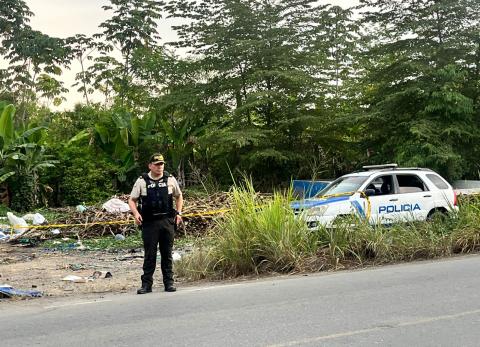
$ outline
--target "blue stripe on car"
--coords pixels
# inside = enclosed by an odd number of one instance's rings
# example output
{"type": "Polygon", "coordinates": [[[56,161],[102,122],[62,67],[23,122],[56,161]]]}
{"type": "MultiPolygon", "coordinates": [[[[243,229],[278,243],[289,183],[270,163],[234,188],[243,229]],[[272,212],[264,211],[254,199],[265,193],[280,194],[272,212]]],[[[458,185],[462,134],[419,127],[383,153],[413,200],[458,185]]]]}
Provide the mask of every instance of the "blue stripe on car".
{"type": "Polygon", "coordinates": [[[341,201],[349,200],[350,196],[343,196],[341,197],[335,197],[324,199],[310,199],[301,201],[293,202],[291,204],[291,208],[295,209],[299,209],[310,208],[341,201]]]}
{"type": "Polygon", "coordinates": [[[351,203],[353,206],[358,212],[361,217],[364,218],[366,217],[365,212],[363,208],[358,201],[354,200],[355,201],[351,201],[351,203]]]}

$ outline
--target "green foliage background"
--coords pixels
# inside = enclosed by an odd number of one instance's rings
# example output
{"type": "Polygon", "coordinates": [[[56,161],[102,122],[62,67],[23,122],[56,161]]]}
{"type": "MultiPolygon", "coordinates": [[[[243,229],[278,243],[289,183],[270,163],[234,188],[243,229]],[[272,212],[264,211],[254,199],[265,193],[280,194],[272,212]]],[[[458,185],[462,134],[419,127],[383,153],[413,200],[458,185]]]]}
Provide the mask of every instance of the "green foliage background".
{"type": "Polygon", "coordinates": [[[100,201],[114,193],[127,193],[139,173],[145,170],[149,153],[160,151],[167,157],[167,170],[175,175],[183,186],[201,184],[203,180],[216,181],[216,186],[228,185],[246,173],[251,174],[256,188],[267,189],[288,184],[291,178],[333,178],[367,164],[395,162],[402,166],[421,166],[436,170],[449,179],[479,179],[480,71],[480,2],[472,0],[421,0],[413,2],[394,0],[360,0],[359,5],[348,9],[311,0],[259,1],[234,0],[196,1],[110,0],[104,8],[108,16],[91,38],[81,33],[68,38],[51,37],[32,28],[29,21],[33,14],[23,0],[5,0],[0,11],[0,54],[7,63],[0,68],[0,100],[4,100],[0,125],[0,180],[10,186],[16,207],[50,204],[58,205],[100,201]],[[179,19],[182,24],[173,27],[179,37],[173,42],[162,43],[157,32],[167,16],[179,19]],[[53,111],[53,106],[63,104],[67,89],[74,87],[83,95],[83,100],[70,111],[53,111]],[[75,86],[64,86],[61,74],[67,68],[76,72],[75,86]],[[93,92],[103,97],[94,103],[93,92]]]}

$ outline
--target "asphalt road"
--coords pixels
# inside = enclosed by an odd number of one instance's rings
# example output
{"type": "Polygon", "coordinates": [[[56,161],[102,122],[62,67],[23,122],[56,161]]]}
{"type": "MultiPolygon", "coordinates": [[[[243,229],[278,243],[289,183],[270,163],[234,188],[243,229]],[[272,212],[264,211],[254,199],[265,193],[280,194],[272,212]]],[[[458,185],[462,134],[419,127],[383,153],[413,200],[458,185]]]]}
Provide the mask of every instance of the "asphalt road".
{"type": "Polygon", "coordinates": [[[468,256],[432,262],[421,262],[354,271],[277,278],[223,285],[181,288],[175,293],[156,292],[141,296],[133,294],[114,295],[94,300],[71,301],[67,300],[55,301],[41,299],[24,302],[0,304],[0,346],[245,346],[480,346],[480,256],[468,256]]]}

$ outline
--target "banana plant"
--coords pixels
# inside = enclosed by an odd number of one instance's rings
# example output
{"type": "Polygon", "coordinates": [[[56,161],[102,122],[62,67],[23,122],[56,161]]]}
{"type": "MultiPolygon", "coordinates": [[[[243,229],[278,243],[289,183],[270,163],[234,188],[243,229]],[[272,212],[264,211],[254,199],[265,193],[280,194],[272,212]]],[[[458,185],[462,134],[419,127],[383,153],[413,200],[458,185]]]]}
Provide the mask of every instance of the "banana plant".
{"type": "Polygon", "coordinates": [[[177,170],[177,178],[181,187],[185,187],[185,162],[188,157],[193,154],[193,150],[196,142],[196,137],[206,129],[208,125],[197,127],[196,128],[189,118],[185,118],[177,123],[170,122],[164,119],[160,120],[160,125],[165,133],[167,142],[167,155],[171,158],[173,167],[177,170]]]}
{"type": "Polygon", "coordinates": [[[158,136],[154,133],[155,117],[152,113],[148,113],[142,117],[138,117],[130,112],[121,110],[112,113],[109,124],[96,123],[93,128],[82,131],[70,139],[69,143],[75,143],[89,137],[95,140],[99,147],[113,158],[119,161],[120,167],[117,173],[117,177],[120,182],[125,181],[127,174],[139,166],[139,149],[145,140],[154,139],[158,139],[158,136]]]}
{"type": "Polygon", "coordinates": [[[39,180],[41,171],[46,168],[54,166],[57,162],[53,157],[45,153],[45,148],[42,144],[45,137],[45,127],[38,127],[31,123],[26,129],[15,129],[14,125],[15,107],[4,103],[0,103],[0,183],[9,184],[13,184],[17,194],[12,197],[11,202],[18,201],[17,206],[12,206],[19,210],[23,210],[33,207],[40,202],[42,187],[39,180]]]}
{"type": "Polygon", "coordinates": [[[12,155],[10,146],[14,140],[15,134],[13,122],[13,118],[15,113],[15,107],[12,105],[8,105],[4,102],[0,102],[0,183],[2,183],[15,174],[15,171],[10,167],[5,164],[11,155],[12,155]]]}

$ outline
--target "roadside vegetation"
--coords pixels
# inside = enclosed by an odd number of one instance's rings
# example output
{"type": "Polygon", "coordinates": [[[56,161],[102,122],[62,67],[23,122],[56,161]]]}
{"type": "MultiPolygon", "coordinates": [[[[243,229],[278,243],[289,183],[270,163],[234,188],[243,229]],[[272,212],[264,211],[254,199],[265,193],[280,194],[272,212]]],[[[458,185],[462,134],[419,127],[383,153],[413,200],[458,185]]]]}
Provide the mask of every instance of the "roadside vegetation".
{"type": "Polygon", "coordinates": [[[358,219],[346,220],[335,228],[329,229],[321,227],[316,231],[308,230],[304,223],[294,217],[293,212],[289,207],[290,195],[277,193],[266,203],[260,205],[250,185],[233,189],[234,203],[232,212],[219,220],[215,229],[205,238],[195,244],[194,251],[176,264],[176,270],[180,275],[194,280],[203,278],[214,279],[244,275],[253,275],[273,273],[292,273],[308,271],[331,270],[449,256],[474,252],[480,250],[480,196],[461,200],[459,214],[424,222],[401,223],[388,226],[372,226],[358,219]]]}
{"type": "MultiPolygon", "coordinates": [[[[402,166],[426,167],[436,171],[451,182],[458,179],[479,180],[480,167],[480,0],[431,0],[411,1],[359,0],[356,7],[344,8],[315,0],[250,1],[166,0],[105,0],[105,19],[91,37],[80,33],[68,38],[52,37],[30,26],[33,13],[24,0],[7,0],[0,7],[0,213],[0,218],[10,211],[21,214],[39,211],[50,221],[69,219],[52,209],[80,205],[98,205],[114,195],[127,195],[136,179],[145,171],[152,151],[164,153],[167,171],[177,178],[182,189],[196,196],[231,190],[232,211],[217,219],[215,227],[196,241],[196,249],[177,264],[178,272],[189,278],[218,278],[275,272],[285,273],[324,270],[475,252],[479,246],[479,199],[463,201],[456,218],[374,228],[359,221],[354,229],[348,223],[333,230],[310,231],[294,217],[289,206],[292,193],[282,191],[293,179],[334,178],[368,164],[395,162],[402,166]],[[158,29],[168,24],[167,19],[183,24],[172,27],[176,40],[166,43],[160,39],[158,29]],[[82,97],[72,109],[61,109],[68,91],[77,91],[82,97]],[[75,72],[75,85],[64,85],[62,73],[68,70],[75,72]],[[253,179],[242,187],[231,187],[233,181],[246,175],[253,179]],[[265,202],[255,191],[275,193],[265,202]]],[[[137,247],[139,235],[128,236],[122,245],[111,238],[81,241],[92,248],[137,247]]],[[[61,240],[45,246],[64,245],[61,240]]]]}

